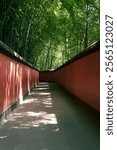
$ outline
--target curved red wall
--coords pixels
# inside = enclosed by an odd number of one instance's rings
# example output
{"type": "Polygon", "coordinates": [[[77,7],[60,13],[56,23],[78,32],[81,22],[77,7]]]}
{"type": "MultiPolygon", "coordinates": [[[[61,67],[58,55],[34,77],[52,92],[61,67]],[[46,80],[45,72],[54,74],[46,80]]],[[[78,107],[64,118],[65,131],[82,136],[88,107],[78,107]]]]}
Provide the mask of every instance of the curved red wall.
{"type": "Polygon", "coordinates": [[[98,51],[95,52],[90,54],[75,61],[55,71],[54,76],[55,74],[56,82],[60,84],[65,88],[76,96],[80,98],[85,102],[96,110],[99,111],[100,109],[100,52],[98,51]]]}
{"type": "Polygon", "coordinates": [[[1,53],[0,54],[0,113],[4,112],[6,110],[19,99],[20,101],[20,103],[22,99],[24,94],[27,92],[39,82],[39,72],[33,69],[27,65],[26,65],[21,62],[16,61],[16,60],[5,55],[1,53]]]}

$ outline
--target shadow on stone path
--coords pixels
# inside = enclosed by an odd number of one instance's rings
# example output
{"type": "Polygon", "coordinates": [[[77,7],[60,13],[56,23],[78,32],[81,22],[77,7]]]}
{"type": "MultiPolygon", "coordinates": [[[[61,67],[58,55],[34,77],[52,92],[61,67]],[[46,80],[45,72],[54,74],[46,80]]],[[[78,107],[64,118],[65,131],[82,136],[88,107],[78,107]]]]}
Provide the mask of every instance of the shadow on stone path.
{"type": "Polygon", "coordinates": [[[39,86],[34,89],[29,96],[27,96],[22,105],[13,112],[10,116],[8,120],[4,125],[0,126],[0,150],[100,150],[99,145],[100,137],[99,122],[91,113],[87,113],[87,111],[82,110],[82,108],[77,105],[73,101],[70,96],[57,85],[52,83],[41,82],[39,86]]]}

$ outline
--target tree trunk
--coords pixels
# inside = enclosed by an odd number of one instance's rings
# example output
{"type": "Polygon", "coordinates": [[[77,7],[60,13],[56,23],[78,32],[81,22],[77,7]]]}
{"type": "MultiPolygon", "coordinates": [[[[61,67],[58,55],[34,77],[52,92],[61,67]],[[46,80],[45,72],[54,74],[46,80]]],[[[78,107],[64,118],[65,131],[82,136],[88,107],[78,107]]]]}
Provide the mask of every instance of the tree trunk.
{"type": "Polygon", "coordinates": [[[50,51],[51,45],[51,41],[49,41],[49,45],[50,45],[48,48],[48,49],[45,62],[45,70],[48,70],[49,68],[49,61],[50,51]]]}
{"type": "MultiPolygon", "coordinates": [[[[12,0],[5,13],[4,18],[1,25],[0,30],[1,34],[2,32],[2,30],[5,24],[6,20],[6,19],[8,16],[8,14],[13,2],[13,0],[12,0]]],[[[2,38],[1,36],[0,38],[2,38]]],[[[6,3],[5,2],[5,4],[6,4],[6,3]]],[[[2,37],[2,34],[1,35],[2,37]]]]}
{"type": "Polygon", "coordinates": [[[89,7],[87,2],[86,7],[86,20],[85,27],[85,31],[84,44],[84,49],[86,49],[88,45],[88,23],[89,13],[89,9],[88,11],[89,7]]]}
{"type": "Polygon", "coordinates": [[[27,53],[26,49],[27,51],[27,45],[29,34],[31,28],[32,20],[30,20],[27,30],[25,42],[24,53],[23,57],[26,58],[27,53]]]}

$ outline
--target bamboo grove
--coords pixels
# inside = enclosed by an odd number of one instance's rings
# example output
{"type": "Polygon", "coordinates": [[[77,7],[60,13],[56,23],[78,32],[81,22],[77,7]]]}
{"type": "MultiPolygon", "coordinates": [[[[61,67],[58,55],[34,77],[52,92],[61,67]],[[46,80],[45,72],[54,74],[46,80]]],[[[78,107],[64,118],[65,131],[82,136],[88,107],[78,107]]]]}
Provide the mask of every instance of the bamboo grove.
{"type": "Polygon", "coordinates": [[[88,46],[99,39],[99,0],[0,0],[0,40],[7,44],[9,47],[18,53],[28,61],[41,70],[52,70],[63,64],[68,60],[83,50],[88,46]]]}

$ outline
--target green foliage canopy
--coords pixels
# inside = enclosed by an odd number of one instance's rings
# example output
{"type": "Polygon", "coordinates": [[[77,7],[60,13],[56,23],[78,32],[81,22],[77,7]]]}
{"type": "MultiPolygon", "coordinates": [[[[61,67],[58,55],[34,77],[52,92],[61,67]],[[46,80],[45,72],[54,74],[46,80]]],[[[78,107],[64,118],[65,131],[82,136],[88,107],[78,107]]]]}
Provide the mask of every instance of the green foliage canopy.
{"type": "Polygon", "coordinates": [[[28,61],[41,70],[52,70],[56,68],[64,63],[83,50],[88,46],[99,39],[99,0],[41,0],[1,0],[0,5],[0,11],[1,9],[0,18],[0,39],[4,42],[28,61]]]}

